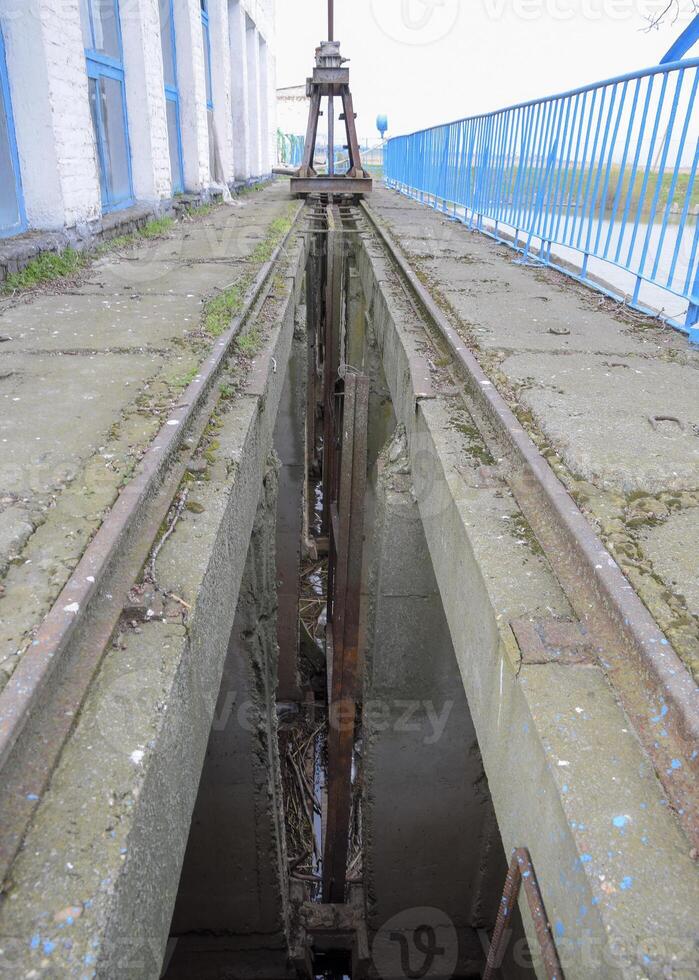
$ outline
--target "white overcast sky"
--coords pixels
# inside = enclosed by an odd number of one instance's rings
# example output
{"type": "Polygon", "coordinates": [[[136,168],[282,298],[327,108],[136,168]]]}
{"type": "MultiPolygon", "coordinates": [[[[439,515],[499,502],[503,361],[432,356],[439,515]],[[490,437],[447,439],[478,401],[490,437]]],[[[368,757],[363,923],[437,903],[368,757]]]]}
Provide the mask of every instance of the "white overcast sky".
{"type": "MultiPolygon", "coordinates": [[[[389,136],[583,85],[657,63],[690,19],[691,0],[680,0],[680,15],[673,24],[669,17],[658,30],[644,31],[649,15],[664,7],[666,0],[335,0],[335,37],[342,42],[342,54],[350,59],[351,80],[360,137],[376,137],[375,116],[382,111],[389,117],[389,136]]],[[[277,86],[302,84],[312,69],[315,45],[327,34],[327,0],[277,0],[277,86]]]]}

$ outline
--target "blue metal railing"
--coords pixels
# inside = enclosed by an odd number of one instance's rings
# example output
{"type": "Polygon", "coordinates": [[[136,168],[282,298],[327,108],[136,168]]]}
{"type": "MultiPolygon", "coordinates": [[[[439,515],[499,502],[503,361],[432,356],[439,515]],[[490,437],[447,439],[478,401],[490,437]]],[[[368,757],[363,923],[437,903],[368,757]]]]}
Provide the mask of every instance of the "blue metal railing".
{"type": "Polygon", "coordinates": [[[699,98],[699,57],[646,69],[568,92],[394,138],[387,143],[383,173],[387,184],[519,249],[526,260],[551,265],[643,311],[659,315],[699,342],[699,98]]]}

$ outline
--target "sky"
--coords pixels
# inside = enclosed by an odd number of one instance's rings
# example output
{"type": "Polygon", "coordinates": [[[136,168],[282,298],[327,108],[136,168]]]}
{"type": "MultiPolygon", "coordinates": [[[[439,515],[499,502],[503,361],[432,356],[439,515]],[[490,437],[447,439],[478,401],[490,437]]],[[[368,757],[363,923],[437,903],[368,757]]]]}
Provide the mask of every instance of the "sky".
{"type": "MultiPolygon", "coordinates": [[[[341,41],[342,56],[349,58],[350,76],[360,139],[377,137],[375,122],[378,112],[388,115],[390,136],[563,91],[658,63],[692,17],[692,0],[679,0],[679,10],[668,15],[658,29],[647,31],[648,19],[665,7],[666,0],[335,0],[335,38],[341,41]]],[[[327,33],[327,0],[277,0],[277,86],[301,85],[313,68],[314,48],[327,33]]]]}

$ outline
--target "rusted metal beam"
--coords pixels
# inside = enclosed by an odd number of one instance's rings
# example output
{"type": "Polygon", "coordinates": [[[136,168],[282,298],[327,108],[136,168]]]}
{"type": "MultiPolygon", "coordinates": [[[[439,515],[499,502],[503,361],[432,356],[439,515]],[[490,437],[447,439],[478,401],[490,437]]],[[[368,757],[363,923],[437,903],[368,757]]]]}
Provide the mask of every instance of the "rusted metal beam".
{"type": "Polygon", "coordinates": [[[369,382],[366,376],[349,373],[345,376],[341,415],[341,453],[333,488],[337,505],[337,522],[330,522],[330,563],[335,572],[329,579],[328,626],[332,639],[332,679],[329,709],[327,813],[323,860],[323,896],[325,902],[343,903],[345,899],[346,870],[350,823],[352,790],[351,777],[358,684],[358,649],[365,493],[366,483],[369,382]]]}
{"type": "Polygon", "coordinates": [[[291,193],[299,196],[313,194],[341,195],[354,196],[366,195],[372,191],[373,182],[371,177],[353,177],[341,175],[330,176],[325,175],[314,177],[294,177],[290,178],[291,193]]]}
{"type": "Polygon", "coordinates": [[[511,930],[507,928],[511,922],[512,913],[517,903],[520,890],[523,883],[542,957],[542,961],[547,980],[565,980],[529,851],[525,848],[519,848],[514,851],[507,875],[484,971],[483,980],[493,980],[497,976],[511,930]]]}
{"type": "Polygon", "coordinates": [[[325,536],[329,535],[330,507],[333,491],[333,478],[336,449],[335,390],[340,358],[339,341],[342,264],[339,213],[333,206],[327,208],[327,232],[323,336],[324,340],[323,355],[324,412],[323,425],[323,514],[322,531],[325,536]]]}

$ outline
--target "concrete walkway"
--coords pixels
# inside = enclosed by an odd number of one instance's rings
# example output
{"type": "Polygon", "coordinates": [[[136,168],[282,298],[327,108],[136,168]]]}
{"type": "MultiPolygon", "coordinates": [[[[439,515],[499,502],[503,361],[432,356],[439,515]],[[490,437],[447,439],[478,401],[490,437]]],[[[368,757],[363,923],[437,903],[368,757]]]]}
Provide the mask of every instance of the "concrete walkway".
{"type": "Polygon", "coordinates": [[[377,189],[370,203],[398,241],[426,285],[467,341],[592,523],[684,661],[699,680],[699,354],[686,339],[550,269],[520,265],[513,251],[425,206],[387,189],[377,189]]]}
{"type": "Polygon", "coordinates": [[[286,217],[290,206],[287,182],[282,181],[207,211],[184,218],[155,240],[140,238],[104,252],[75,280],[0,299],[0,691],[71,571],[168,411],[196,372],[213,339],[204,322],[208,299],[253,275],[264,259],[263,244],[275,219],[286,217]]]}

